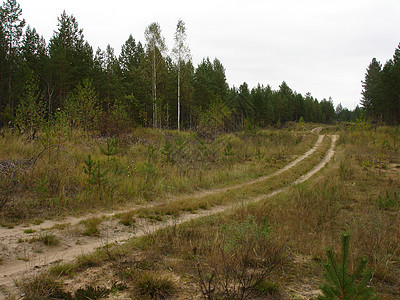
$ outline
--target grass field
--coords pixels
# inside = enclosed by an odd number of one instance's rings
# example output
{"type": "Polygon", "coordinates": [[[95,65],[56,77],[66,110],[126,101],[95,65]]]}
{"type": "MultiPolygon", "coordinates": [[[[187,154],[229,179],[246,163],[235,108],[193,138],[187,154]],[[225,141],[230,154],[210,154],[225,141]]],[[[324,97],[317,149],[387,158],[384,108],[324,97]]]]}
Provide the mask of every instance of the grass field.
{"type": "MultiPolygon", "coordinates": [[[[331,144],[327,136],[314,153],[289,170],[249,185],[237,184],[276,172],[312,147],[317,138],[316,134],[295,128],[238,133],[202,138],[193,133],[185,133],[139,130],[118,140],[71,135],[60,148],[48,148],[30,169],[13,175],[14,182],[3,181],[5,187],[12,186],[1,196],[6,200],[1,213],[1,221],[10,227],[51,217],[72,214],[83,215],[90,211],[126,208],[124,212],[114,215],[115,219],[134,228],[144,219],[155,224],[181,218],[186,213],[194,214],[221,205],[238,204],[225,211],[161,229],[139,237],[104,247],[91,254],[79,256],[75,261],[52,266],[49,270],[20,280],[17,284],[28,300],[61,295],[65,300],[82,293],[96,299],[103,297],[119,299],[149,299],[303,299],[316,298],[324,281],[323,266],[326,260],[325,251],[329,247],[340,254],[340,233],[351,233],[349,270],[354,269],[360,257],[366,257],[373,276],[368,283],[380,299],[394,299],[400,296],[400,131],[398,127],[366,127],[364,123],[351,126],[326,128],[322,133],[340,135],[334,157],[326,167],[306,182],[296,185],[289,184],[318,164],[331,144]],[[190,197],[198,189],[211,189],[233,187],[217,193],[190,197]],[[271,197],[261,197],[284,186],[283,192],[271,197]],[[243,202],[255,198],[260,200],[249,204],[243,202]],[[129,210],[130,205],[148,205],[129,210]]],[[[10,135],[0,140],[0,161],[15,161],[36,156],[44,147],[36,143],[26,143],[19,137],[10,135]]],[[[80,224],[87,232],[102,235],[95,229],[106,219],[89,219],[80,224]]],[[[52,235],[42,234],[48,241],[52,235]]],[[[26,234],[37,234],[31,230],[26,234]]]]}

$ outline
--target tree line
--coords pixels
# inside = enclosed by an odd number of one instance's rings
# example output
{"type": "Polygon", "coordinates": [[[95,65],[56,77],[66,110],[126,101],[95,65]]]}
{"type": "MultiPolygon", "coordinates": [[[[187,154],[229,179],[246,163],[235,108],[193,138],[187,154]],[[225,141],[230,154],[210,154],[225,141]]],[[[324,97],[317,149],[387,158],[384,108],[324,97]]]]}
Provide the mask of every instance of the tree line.
{"type": "Polygon", "coordinates": [[[365,79],[362,83],[363,89],[361,102],[362,106],[369,118],[376,122],[392,125],[396,125],[400,124],[400,43],[395,50],[395,52],[392,59],[387,60],[383,67],[381,63],[374,58],[372,60],[368,67],[365,75],[365,79]]]}
{"type": "Polygon", "coordinates": [[[127,127],[138,126],[160,128],[228,130],[240,129],[244,126],[268,126],[302,119],[310,122],[331,123],[340,115],[343,120],[354,118],[354,113],[340,107],[335,110],[331,99],[319,101],[308,93],[304,96],[294,91],[284,82],[275,91],[269,86],[259,85],[251,90],[245,82],[237,88],[228,85],[223,64],[217,59],[204,58],[196,68],[192,63],[189,46],[186,41],[186,27],[183,21],[179,19],[174,37],[175,45],[169,54],[159,23],[152,23],[145,30],[145,44],[135,40],[131,34],[121,48],[119,56],[115,56],[115,50],[109,45],[103,50],[99,48],[95,51],[84,38],[83,32],[74,16],[63,12],[59,18],[57,28],[48,42],[33,28],[25,24],[20,5],[14,0],[6,0],[0,10],[1,23],[0,31],[0,126],[15,124],[33,132],[42,124],[61,117],[71,126],[76,126],[86,129],[99,129],[103,131],[119,131],[127,127]]]}

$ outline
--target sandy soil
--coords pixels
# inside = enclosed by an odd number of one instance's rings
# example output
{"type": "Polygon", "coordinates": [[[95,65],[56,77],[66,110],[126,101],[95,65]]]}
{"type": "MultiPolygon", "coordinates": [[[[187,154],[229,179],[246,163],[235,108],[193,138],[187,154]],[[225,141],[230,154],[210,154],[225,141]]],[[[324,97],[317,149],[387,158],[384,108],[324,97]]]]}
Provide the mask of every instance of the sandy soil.
{"type": "MultiPolygon", "coordinates": [[[[178,218],[156,223],[150,223],[145,220],[138,220],[134,228],[121,225],[112,216],[120,211],[105,214],[100,213],[80,218],[69,217],[62,220],[48,220],[41,224],[27,227],[20,226],[10,229],[0,228],[0,251],[2,258],[2,263],[0,267],[0,286],[9,290],[15,289],[14,281],[45,268],[55,263],[72,261],[76,256],[87,253],[112,242],[121,243],[130,238],[150,234],[161,228],[182,223],[194,219],[225,211],[235,207],[237,203],[224,206],[218,206],[208,210],[203,210],[193,214],[189,213],[183,214],[178,218]],[[82,225],[78,223],[86,218],[104,216],[108,218],[100,224],[100,237],[89,237],[82,234],[82,225]],[[46,246],[38,240],[38,236],[51,233],[59,237],[60,243],[56,246],[46,246]],[[67,224],[66,229],[49,229],[58,224],[67,224]],[[24,233],[28,229],[32,229],[33,233],[24,233]]],[[[255,183],[280,174],[290,169],[309,156],[314,153],[325,137],[321,134],[314,146],[308,151],[281,169],[270,175],[232,186],[205,191],[201,191],[191,195],[192,198],[198,198],[208,194],[216,194],[255,183]]],[[[334,135],[331,138],[331,147],[319,164],[306,174],[297,179],[292,184],[298,184],[307,180],[325,166],[330,160],[334,154],[334,149],[338,136],[334,135]]],[[[289,188],[286,187],[252,199],[246,203],[258,201],[271,197],[289,188]]],[[[135,208],[130,207],[128,211],[135,208]]]]}

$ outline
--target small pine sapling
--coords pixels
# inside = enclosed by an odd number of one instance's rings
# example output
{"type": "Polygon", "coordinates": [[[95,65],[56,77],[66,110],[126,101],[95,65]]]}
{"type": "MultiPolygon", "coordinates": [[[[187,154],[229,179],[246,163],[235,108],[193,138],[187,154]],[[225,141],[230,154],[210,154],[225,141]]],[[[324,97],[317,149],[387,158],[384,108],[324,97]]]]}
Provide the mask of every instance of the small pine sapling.
{"type": "Polygon", "coordinates": [[[232,146],[231,142],[228,141],[224,149],[224,155],[228,157],[231,156],[235,155],[234,154],[233,149],[232,151],[232,146]]]}
{"type": "Polygon", "coordinates": [[[99,189],[100,188],[102,184],[106,183],[105,177],[107,173],[107,170],[103,171],[100,170],[100,163],[93,160],[92,160],[90,155],[88,155],[88,159],[84,161],[85,165],[83,169],[83,172],[88,175],[87,182],[88,183],[94,186],[94,185],[98,185],[99,189]]]}
{"type": "Polygon", "coordinates": [[[362,258],[353,274],[349,274],[348,265],[350,235],[345,233],[341,236],[342,244],[342,253],[338,263],[335,259],[334,253],[332,249],[328,249],[326,253],[327,257],[327,262],[324,266],[325,271],[324,275],[326,282],[321,287],[323,294],[317,298],[319,299],[377,299],[372,289],[368,285],[372,277],[372,270],[367,270],[364,272],[367,262],[366,258],[362,258]]]}
{"type": "Polygon", "coordinates": [[[118,151],[119,140],[117,138],[113,138],[111,139],[107,139],[106,146],[105,148],[100,147],[101,152],[109,158],[117,153],[118,151]]]}

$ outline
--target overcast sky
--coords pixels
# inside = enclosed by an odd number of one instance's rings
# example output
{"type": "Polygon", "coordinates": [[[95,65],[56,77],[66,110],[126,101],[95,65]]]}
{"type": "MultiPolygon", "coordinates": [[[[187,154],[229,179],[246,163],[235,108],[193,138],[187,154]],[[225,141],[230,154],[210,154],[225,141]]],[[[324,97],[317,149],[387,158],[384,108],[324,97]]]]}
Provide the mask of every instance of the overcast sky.
{"type": "Polygon", "coordinates": [[[173,37],[178,19],[182,19],[186,24],[189,45],[195,67],[206,57],[218,58],[225,67],[228,83],[237,87],[246,81],[251,89],[259,83],[278,89],[283,80],[295,91],[304,94],[308,92],[320,100],[332,97],[335,106],[339,103],[352,110],[359,102],[362,82],[368,63],[375,57],[383,64],[392,57],[400,41],[400,0],[259,0],[235,1],[204,0],[192,1],[165,0],[159,1],[143,0],[139,1],[125,0],[102,1],[86,0],[17,0],[23,11],[23,18],[48,41],[57,29],[57,19],[65,9],[68,15],[74,15],[83,31],[85,38],[95,51],[99,46],[103,51],[109,43],[118,55],[122,45],[132,33],[136,41],[144,42],[144,30],[151,22],[158,22],[170,50],[173,46],[173,37]]]}

